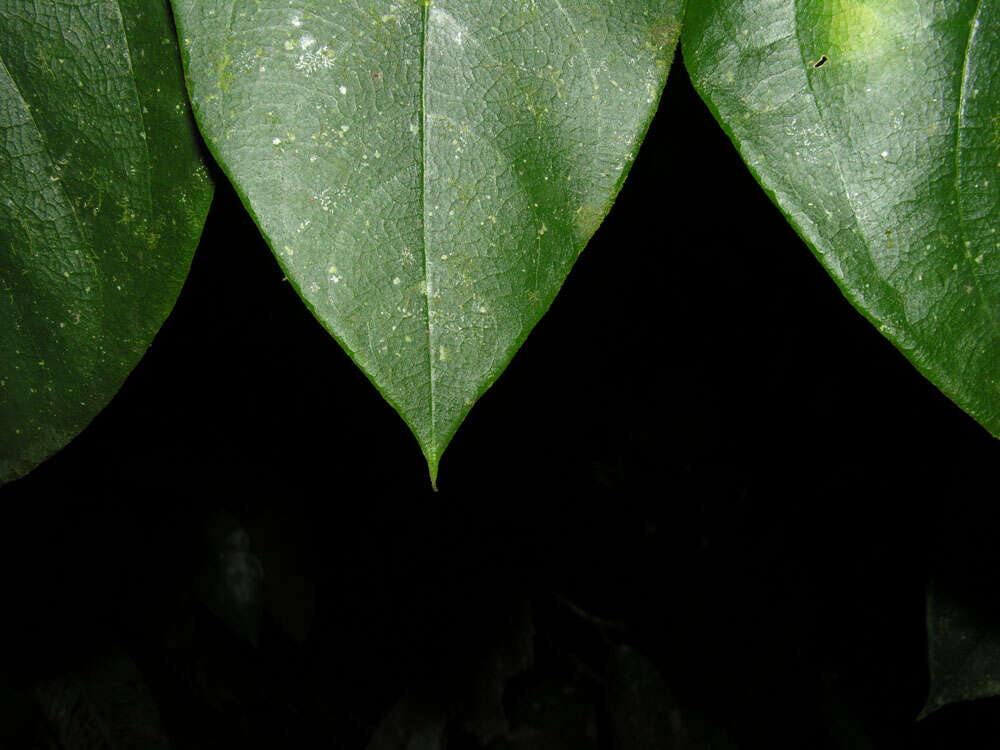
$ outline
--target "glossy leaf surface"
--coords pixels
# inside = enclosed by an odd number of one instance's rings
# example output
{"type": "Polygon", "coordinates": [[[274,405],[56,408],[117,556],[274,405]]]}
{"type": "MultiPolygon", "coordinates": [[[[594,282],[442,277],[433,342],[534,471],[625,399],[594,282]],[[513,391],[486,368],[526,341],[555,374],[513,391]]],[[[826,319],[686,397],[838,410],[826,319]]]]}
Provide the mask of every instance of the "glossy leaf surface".
{"type": "Polygon", "coordinates": [[[174,303],[185,278],[210,201],[211,185],[200,158],[198,142],[186,101],[176,40],[166,0],[91,0],[69,4],[47,0],[0,0],[0,379],[0,483],[20,476],[67,443],[105,406],[143,354],[174,303]]]}
{"type": "Polygon", "coordinates": [[[691,5],[684,32],[685,62],[698,89],[758,179],[854,305],[932,381],[990,431],[1000,436],[1000,97],[1000,3],[972,0],[939,3],[920,0],[701,0],[691,5]]]}
{"type": "Polygon", "coordinates": [[[423,449],[433,480],[442,451],[477,398],[494,382],[553,299],[576,258],[609,209],[654,112],[672,59],[682,8],[682,0],[488,0],[404,0],[357,3],[320,0],[174,0],[193,106],[206,141],[237,187],[287,275],[309,307],[412,428],[423,449]]]}

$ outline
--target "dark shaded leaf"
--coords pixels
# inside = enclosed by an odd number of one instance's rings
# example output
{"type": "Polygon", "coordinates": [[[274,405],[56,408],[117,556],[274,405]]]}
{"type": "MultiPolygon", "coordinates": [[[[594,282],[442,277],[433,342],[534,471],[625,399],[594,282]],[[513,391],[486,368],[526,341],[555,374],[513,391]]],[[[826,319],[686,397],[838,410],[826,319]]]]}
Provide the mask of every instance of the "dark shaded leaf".
{"type": "MultiPolygon", "coordinates": [[[[473,737],[481,744],[486,745],[509,734],[509,725],[504,706],[505,689],[510,679],[531,667],[534,659],[534,627],[531,609],[526,602],[497,595],[494,606],[487,609],[488,621],[480,621],[478,631],[462,633],[461,645],[447,659],[441,658],[438,673],[426,676],[422,682],[398,702],[373,735],[368,750],[395,750],[437,747],[434,743],[444,743],[451,730],[473,737]]],[[[473,618],[465,627],[472,626],[480,618],[473,618]]]]}
{"type": "Polygon", "coordinates": [[[151,696],[133,661],[123,654],[116,654],[95,661],[81,670],[42,682],[36,687],[36,695],[58,747],[69,750],[167,750],[169,744],[160,723],[158,712],[151,696]]]}
{"type": "Polygon", "coordinates": [[[41,0],[0,0],[0,239],[0,483],[22,475],[70,441],[105,406],[139,360],[172,307],[185,279],[213,190],[200,157],[197,137],[188,111],[176,42],[166,0],[109,0],[71,4],[41,0]]]}
{"type": "Polygon", "coordinates": [[[511,729],[508,736],[500,738],[488,746],[490,750],[596,750],[599,745],[599,706],[593,695],[594,691],[585,676],[578,674],[572,676],[555,677],[533,685],[514,701],[511,710],[511,729]]]}
{"type": "Polygon", "coordinates": [[[682,749],[695,747],[688,738],[678,706],[658,670],[643,656],[626,644],[610,649],[609,660],[608,706],[615,746],[619,750],[638,750],[646,748],[682,749]]]}
{"type": "Polygon", "coordinates": [[[211,519],[206,530],[206,556],[198,580],[200,595],[211,611],[237,633],[251,643],[256,643],[260,630],[263,604],[264,572],[260,559],[252,550],[249,534],[233,516],[219,512],[211,519]]]}
{"type": "Polygon", "coordinates": [[[380,725],[367,746],[367,750],[443,750],[446,746],[446,729],[448,722],[448,708],[440,703],[429,704],[409,695],[399,701],[380,725]]]}
{"type": "Polygon", "coordinates": [[[931,681],[928,699],[919,717],[923,718],[950,703],[1000,695],[1000,609],[995,581],[987,587],[956,586],[943,579],[934,579],[930,584],[927,597],[927,621],[929,664],[931,681]]]}

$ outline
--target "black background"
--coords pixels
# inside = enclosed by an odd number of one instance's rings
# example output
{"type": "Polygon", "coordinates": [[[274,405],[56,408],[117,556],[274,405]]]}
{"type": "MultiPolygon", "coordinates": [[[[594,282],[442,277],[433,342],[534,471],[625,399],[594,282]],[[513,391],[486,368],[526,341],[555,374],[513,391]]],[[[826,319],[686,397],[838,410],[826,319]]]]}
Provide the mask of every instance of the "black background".
{"type": "MultiPolygon", "coordinates": [[[[848,303],[746,170],[677,65],[646,142],[615,207],[578,262],[553,306],[492,390],[475,407],[442,460],[438,494],[431,492],[423,459],[409,430],[297,298],[224,178],[181,298],[148,354],[107,409],[71,445],[26,478],[0,490],[0,618],[0,747],[49,747],[61,730],[37,687],[68,680],[100,694],[101,664],[123,654],[139,668],[173,747],[362,747],[399,697],[464,694],[462,666],[482,661],[510,612],[533,612],[536,666],[507,685],[506,707],[514,722],[591,727],[590,738],[556,731],[539,746],[642,747],[620,733],[612,694],[625,688],[612,656],[625,643],[656,669],[658,684],[640,703],[638,725],[665,726],[675,747],[767,748],[972,747],[1000,731],[997,701],[958,705],[915,724],[928,688],[923,592],[929,575],[988,571],[998,443],[924,379],[848,303]],[[264,570],[263,615],[254,646],[208,607],[201,583],[212,569],[220,527],[243,527],[264,570]],[[538,719],[518,706],[541,694],[553,707],[538,719]]],[[[450,748],[479,747],[454,703],[450,748]]]]}

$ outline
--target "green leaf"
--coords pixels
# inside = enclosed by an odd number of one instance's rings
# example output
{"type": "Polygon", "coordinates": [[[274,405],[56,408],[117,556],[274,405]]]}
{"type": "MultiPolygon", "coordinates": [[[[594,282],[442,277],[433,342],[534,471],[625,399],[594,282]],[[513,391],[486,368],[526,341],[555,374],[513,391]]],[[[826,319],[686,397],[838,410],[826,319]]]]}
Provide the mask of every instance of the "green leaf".
{"type": "Polygon", "coordinates": [[[0,233],[0,484],[23,474],[70,441],[105,406],[143,354],[174,303],[185,278],[213,191],[200,157],[197,137],[187,107],[176,41],[166,0],[97,0],[74,4],[47,0],[0,0],[0,233]]]}
{"type": "Polygon", "coordinates": [[[580,251],[608,212],[656,108],[674,50],[684,0],[405,0],[352,3],[320,0],[174,0],[194,111],[211,150],[240,192],[289,279],[309,307],[410,426],[421,445],[434,481],[440,456],[474,402],[493,383],[551,303],[580,251]]]}
{"type": "Polygon", "coordinates": [[[1000,609],[994,579],[979,584],[958,586],[952,581],[934,579],[929,587],[927,598],[927,624],[930,688],[927,702],[920,715],[921,719],[951,703],[1000,695],[1000,609]]]}
{"type": "Polygon", "coordinates": [[[853,304],[933,382],[995,435],[1000,435],[1000,71],[1000,3],[971,0],[700,0],[689,7],[683,39],[685,62],[697,89],[733,140],[749,167],[853,304]]]}

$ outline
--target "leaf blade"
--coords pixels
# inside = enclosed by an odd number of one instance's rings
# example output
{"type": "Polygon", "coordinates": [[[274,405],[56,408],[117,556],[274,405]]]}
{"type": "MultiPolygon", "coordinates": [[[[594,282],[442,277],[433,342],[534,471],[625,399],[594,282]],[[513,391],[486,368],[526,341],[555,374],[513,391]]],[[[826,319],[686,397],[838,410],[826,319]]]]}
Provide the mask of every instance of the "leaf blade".
{"type": "Polygon", "coordinates": [[[554,298],[574,260],[609,208],[653,113],[668,70],[682,10],[680,2],[493,3],[409,1],[344,8],[327,2],[206,4],[185,0],[175,3],[192,99],[203,133],[305,303],[408,424],[420,443],[434,481],[440,456],[476,399],[494,382],[554,298]]]}
{"type": "Polygon", "coordinates": [[[898,347],[921,372],[994,435],[1000,434],[1000,335],[995,308],[1000,297],[1000,257],[993,227],[1000,221],[1000,206],[993,194],[1000,172],[997,144],[987,143],[986,123],[1000,111],[1000,94],[991,78],[996,69],[990,53],[1000,47],[993,4],[968,1],[930,9],[915,0],[904,2],[841,0],[827,5],[811,0],[769,0],[765,3],[729,2],[691,5],[684,34],[685,60],[696,87],[757,178],[855,307],[898,347]],[[963,212],[961,198],[971,195],[975,208],[963,212]],[[970,76],[985,83],[967,88],[970,76]]]}
{"type": "Polygon", "coordinates": [[[0,44],[0,132],[3,136],[0,169],[0,288],[3,292],[0,332],[0,483],[21,476],[71,440],[112,397],[145,350],[179,294],[212,194],[187,109],[176,44],[166,3],[104,2],[73,8],[30,0],[3,0],[0,11],[5,31],[0,44]]]}
{"type": "Polygon", "coordinates": [[[962,586],[950,578],[931,578],[926,596],[926,617],[930,684],[926,702],[917,719],[921,720],[942,708],[953,703],[991,697],[1000,694],[1000,640],[998,636],[998,615],[992,581],[965,580],[962,586]]]}

